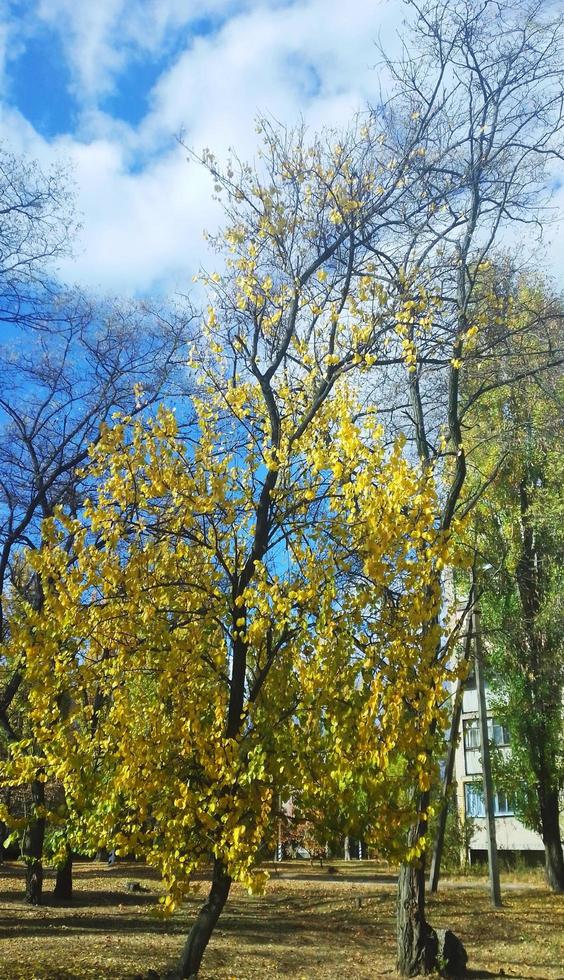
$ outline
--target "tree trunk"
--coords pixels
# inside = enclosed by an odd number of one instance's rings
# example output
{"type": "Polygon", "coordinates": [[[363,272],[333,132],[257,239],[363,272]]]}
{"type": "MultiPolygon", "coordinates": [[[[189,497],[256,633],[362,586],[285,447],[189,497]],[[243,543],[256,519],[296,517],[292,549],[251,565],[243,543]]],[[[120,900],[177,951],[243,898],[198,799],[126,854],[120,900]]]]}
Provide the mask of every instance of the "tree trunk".
{"type": "Polygon", "coordinates": [[[564,863],[559,824],[559,804],[558,793],[556,789],[547,790],[541,785],[538,790],[539,802],[542,830],[542,834],[545,850],[545,871],[548,884],[552,891],[559,893],[564,891],[564,863]]]}
{"type": "Polygon", "coordinates": [[[203,956],[217,922],[227,900],[232,880],[225,870],[223,863],[215,858],[212,883],[207,901],[200,910],[188,936],[184,949],[179,962],[178,975],[183,980],[197,977],[203,956]]]}
{"type": "Polygon", "coordinates": [[[427,922],[425,918],[425,870],[423,862],[416,866],[405,863],[401,864],[398,885],[397,926],[397,968],[400,976],[409,977],[430,973],[435,969],[438,946],[436,933],[427,922]]]}
{"type": "MultiPolygon", "coordinates": [[[[42,861],[45,830],[45,816],[38,816],[34,813],[25,833],[23,845],[23,857],[26,864],[26,874],[25,903],[36,905],[42,904],[43,869],[42,861]]],[[[44,783],[38,780],[34,780],[31,785],[31,791],[34,808],[44,806],[45,796],[44,783]]]]}
{"type": "MultiPolygon", "coordinates": [[[[397,968],[400,976],[411,977],[432,972],[436,968],[438,947],[437,935],[425,919],[425,861],[423,855],[416,864],[401,863],[398,884],[397,917],[397,968]]],[[[425,835],[427,824],[425,819],[420,818],[411,828],[408,842],[411,849],[425,835]]],[[[429,792],[421,794],[419,809],[421,813],[426,813],[429,805],[429,792]]]]}
{"type": "Polygon", "coordinates": [[[68,848],[66,858],[63,864],[58,867],[56,871],[56,881],[54,891],[54,897],[59,900],[66,901],[72,900],[73,894],[73,879],[72,875],[73,865],[72,852],[68,848]]]}

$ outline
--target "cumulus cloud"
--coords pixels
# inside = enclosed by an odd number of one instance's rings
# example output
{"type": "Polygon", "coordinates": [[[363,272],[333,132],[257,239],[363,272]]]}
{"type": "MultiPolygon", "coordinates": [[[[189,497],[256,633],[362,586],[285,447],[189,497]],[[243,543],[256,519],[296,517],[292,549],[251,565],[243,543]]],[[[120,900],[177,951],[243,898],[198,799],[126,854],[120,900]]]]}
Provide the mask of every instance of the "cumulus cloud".
{"type": "Polygon", "coordinates": [[[232,144],[243,157],[252,155],[257,145],[253,119],[262,111],[291,126],[301,117],[313,126],[345,124],[377,89],[377,78],[370,69],[376,57],[374,41],[382,25],[383,13],[400,9],[397,0],[368,5],[362,0],[352,0],[346,5],[307,0],[289,4],[257,2],[234,3],[229,0],[159,0],[100,0],[95,4],[78,4],[73,0],[39,0],[36,19],[59,32],[79,106],[73,131],[49,140],[39,135],[17,111],[5,109],[0,126],[21,149],[44,160],[68,158],[73,166],[84,227],[73,262],[65,262],[60,271],[67,278],[111,290],[137,292],[153,288],[186,288],[205,253],[201,230],[216,226],[218,213],[212,202],[208,176],[195,165],[189,165],[176,137],[182,130],[186,142],[198,150],[208,145],[221,155],[232,144]],[[129,61],[143,52],[159,59],[184,27],[186,40],[166,63],[149,96],[147,112],[137,127],[104,112],[104,97],[118,85],[129,61]],[[190,33],[189,24],[204,19],[208,28],[190,33]]]}
{"type": "Polygon", "coordinates": [[[322,0],[267,9],[262,6],[231,18],[214,35],[196,38],[158,82],[152,94],[152,110],[141,127],[141,135],[153,140],[160,134],[186,126],[187,133],[221,142],[247,142],[253,129],[252,122],[257,111],[267,111],[284,122],[296,120],[301,113],[312,124],[340,125],[369,98],[378,94],[378,76],[371,68],[376,60],[375,38],[383,26],[383,11],[397,15],[399,4],[390,2],[372,5],[354,0],[347,4],[328,4],[322,0]]]}
{"type": "MultiPolygon", "coordinates": [[[[182,131],[185,142],[198,151],[207,146],[222,157],[232,145],[241,157],[252,157],[256,150],[255,116],[262,111],[290,127],[301,118],[312,128],[346,125],[358,110],[379,98],[381,78],[374,66],[378,57],[375,41],[379,35],[388,54],[398,49],[402,10],[401,0],[348,0],[347,4],[315,0],[106,0],[81,4],[73,0],[37,0],[30,30],[41,31],[42,24],[58,34],[77,109],[68,132],[51,137],[40,135],[15,107],[0,106],[0,133],[21,150],[44,161],[67,159],[73,165],[83,226],[75,257],[60,268],[64,278],[113,291],[136,293],[157,289],[187,289],[201,261],[209,262],[201,234],[204,227],[213,230],[219,217],[207,175],[196,165],[187,163],[186,154],[175,138],[182,131]],[[138,59],[152,67],[151,83],[144,97],[145,112],[136,124],[111,112],[109,96],[118,91],[138,59]]],[[[556,244],[561,255],[564,245],[561,229],[556,244]]],[[[6,26],[14,34],[14,24],[7,19],[6,26]]]]}
{"type": "Polygon", "coordinates": [[[89,102],[111,91],[130,61],[141,55],[160,55],[171,45],[180,29],[204,20],[212,27],[217,20],[246,5],[229,0],[155,0],[100,0],[78,3],[74,0],[39,0],[36,7],[37,19],[59,33],[72,74],[75,93],[82,102],[89,102]]]}

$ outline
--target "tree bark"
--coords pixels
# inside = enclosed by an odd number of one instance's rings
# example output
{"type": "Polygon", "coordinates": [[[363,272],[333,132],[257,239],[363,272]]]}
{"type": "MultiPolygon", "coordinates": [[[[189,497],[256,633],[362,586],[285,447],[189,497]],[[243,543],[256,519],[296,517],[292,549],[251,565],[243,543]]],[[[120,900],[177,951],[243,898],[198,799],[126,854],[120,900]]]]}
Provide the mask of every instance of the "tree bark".
{"type": "MultiPolygon", "coordinates": [[[[400,868],[398,885],[397,922],[397,969],[401,977],[412,977],[422,974],[429,974],[435,969],[438,946],[436,933],[427,922],[425,918],[425,869],[423,859],[416,865],[403,863],[400,868]]],[[[413,828],[411,835],[414,841],[419,835],[417,828],[413,828]]]]}
{"type": "Polygon", "coordinates": [[[530,693],[531,715],[540,719],[528,732],[532,767],[537,779],[537,794],[542,835],[545,851],[545,872],[548,885],[555,892],[564,892],[564,863],[559,824],[559,793],[554,783],[557,764],[549,733],[551,720],[560,718],[562,690],[560,685],[550,683],[548,673],[550,662],[538,625],[538,618],[541,611],[546,586],[544,568],[546,559],[538,544],[531,512],[534,501],[531,495],[531,487],[542,475],[533,468],[526,473],[519,487],[521,523],[521,552],[516,569],[516,577],[523,611],[525,632],[527,637],[528,669],[533,676],[544,680],[546,689],[550,690],[551,696],[541,695],[543,684],[531,682],[530,693]]]}
{"type": "Polygon", "coordinates": [[[73,876],[72,878],[73,864],[72,853],[69,848],[64,863],[57,868],[56,873],[56,879],[54,891],[54,897],[59,900],[64,901],[68,901],[72,900],[73,894],[73,876]]]}
{"type": "Polygon", "coordinates": [[[545,870],[547,882],[552,891],[559,893],[564,892],[564,862],[559,823],[559,804],[558,791],[554,789],[547,790],[540,784],[538,791],[542,833],[545,850],[545,870]]]}
{"type": "Polygon", "coordinates": [[[178,971],[178,976],[184,980],[197,977],[206,948],[228,897],[232,879],[227,873],[222,862],[215,858],[212,883],[207,901],[201,908],[191,929],[179,962],[178,971]]]}
{"type": "MultiPolygon", "coordinates": [[[[45,816],[38,816],[34,813],[25,833],[23,845],[23,857],[26,864],[26,874],[25,903],[36,905],[42,904],[43,868],[42,861],[45,830],[45,816]]],[[[43,807],[45,800],[45,790],[44,783],[36,779],[31,783],[31,791],[34,808],[43,807]]]]}

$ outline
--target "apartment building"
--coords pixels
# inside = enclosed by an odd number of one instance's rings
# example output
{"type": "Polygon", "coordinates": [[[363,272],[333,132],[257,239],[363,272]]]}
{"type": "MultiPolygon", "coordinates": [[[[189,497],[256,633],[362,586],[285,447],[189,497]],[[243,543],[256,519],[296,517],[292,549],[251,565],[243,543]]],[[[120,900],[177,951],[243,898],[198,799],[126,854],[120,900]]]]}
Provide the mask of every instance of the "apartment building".
{"type": "MultiPolygon", "coordinates": [[[[474,818],[474,831],[470,846],[469,861],[485,858],[487,850],[486,825],[482,786],[482,771],[480,745],[480,731],[478,717],[478,696],[474,677],[471,673],[466,682],[463,699],[460,736],[454,762],[454,778],[456,782],[458,814],[462,817],[468,816],[474,818]]],[[[540,835],[524,826],[514,813],[511,801],[502,792],[496,792],[494,798],[495,826],[498,852],[510,852],[534,859],[536,851],[540,862],[544,855],[543,841],[540,835]]],[[[511,733],[495,719],[491,710],[489,693],[486,689],[489,738],[504,754],[510,752],[511,733]]]]}

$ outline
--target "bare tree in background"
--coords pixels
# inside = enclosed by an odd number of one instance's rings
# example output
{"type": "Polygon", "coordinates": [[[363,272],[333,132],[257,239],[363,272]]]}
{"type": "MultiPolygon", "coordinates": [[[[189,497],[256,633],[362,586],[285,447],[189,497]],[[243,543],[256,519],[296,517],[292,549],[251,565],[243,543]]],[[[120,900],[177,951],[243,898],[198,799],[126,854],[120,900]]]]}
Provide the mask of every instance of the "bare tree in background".
{"type": "MultiPolygon", "coordinates": [[[[408,192],[416,195],[411,208],[407,206],[393,253],[388,253],[388,266],[396,265],[398,290],[413,282],[438,298],[432,330],[419,331],[415,317],[405,336],[415,351],[414,367],[404,375],[403,386],[396,371],[378,376],[378,391],[385,391],[391,419],[411,437],[423,467],[442,465],[447,484],[440,523],[446,529],[473,501],[461,499],[468,465],[463,428],[468,407],[497,384],[511,384],[530,372],[562,363],[562,346],[547,340],[544,355],[527,364],[526,341],[520,344],[520,358],[506,358],[504,376],[493,381],[486,367],[504,345],[504,328],[481,330],[473,340],[473,327],[497,316],[488,291],[488,266],[495,258],[505,230],[514,228],[527,237],[531,224],[539,230],[550,216],[551,165],[562,158],[564,123],[563,20],[539,0],[405,1],[413,20],[401,61],[385,64],[395,83],[394,99],[379,111],[386,120],[389,144],[403,146],[407,119],[420,126],[419,183],[411,182],[408,192]],[[466,363],[479,360],[485,369],[473,388],[460,391],[466,363]],[[446,452],[441,445],[441,433],[447,437],[446,452]]],[[[404,977],[432,971],[436,964],[436,936],[425,920],[424,864],[402,865],[398,901],[398,968],[404,977]]],[[[421,821],[411,834],[413,844],[426,833],[427,793],[420,800],[421,821]]],[[[536,353],[539,330],[532,329],[536,353]]]]}
{"type": "MultiPolygon", "coordinates": [[[[74,195],[68,172],[64,166],[54,166],[44,172],[37,163],[10,152],[4,145],[0,144],[0,324],[44,321],[47,315],[46,300],[58,291],[55,276],[56,260],[70,253],[73,236],[78,227],[74,207],[74,195]]],[[[57,318],[57,304],[50,307],[50,316],[57,318]]]]}

